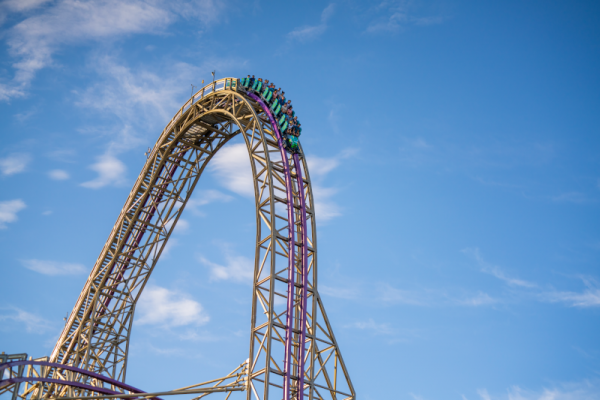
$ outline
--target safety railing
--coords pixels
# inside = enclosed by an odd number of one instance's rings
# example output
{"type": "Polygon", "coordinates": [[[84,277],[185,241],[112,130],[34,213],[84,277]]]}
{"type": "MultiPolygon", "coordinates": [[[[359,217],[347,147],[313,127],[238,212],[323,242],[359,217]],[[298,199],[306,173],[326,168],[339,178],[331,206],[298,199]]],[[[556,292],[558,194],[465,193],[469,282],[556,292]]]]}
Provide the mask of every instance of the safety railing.
{"type": "Polygon", "coordinates": [[[212,93],[224,90],[237,90],[239,86],[239,80],[236,78],[222,78],[211,83],[203,87],[194,94],[191,97],[177,112],[164,129],[163,134],[167,131],[169,131],[172,126],[194,103],[212,93]]]}

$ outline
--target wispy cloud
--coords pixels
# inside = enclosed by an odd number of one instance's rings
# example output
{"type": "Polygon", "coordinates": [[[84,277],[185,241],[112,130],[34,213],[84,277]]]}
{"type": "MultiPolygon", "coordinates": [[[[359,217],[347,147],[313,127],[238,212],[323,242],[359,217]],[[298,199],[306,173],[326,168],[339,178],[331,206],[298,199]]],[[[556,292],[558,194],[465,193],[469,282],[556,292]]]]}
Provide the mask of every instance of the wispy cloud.
{"type": "Polygon", "coordinates": [[[87,273],[87,270],[84,265],[75,263],[68,263],[44,260],[30,259],[28,260],[21,260],[22,265],[26,268],[45,275],[75,275],[87,273]]]}
{"type": "Polygon", "coordinates": [[[254,187],[249,157],[247,148],[244,142],[223,147],[214,157],[209,164],[209,168],[219,179],[220,184],[230,190],[243,196],[254,197],[254,187]]]}
{"type": "Polygon", "coordinates": [[[308,25],[296,28],[287,34],[289,39],[298,41],[303,42],[309,41],[315,39],[323,34],[327,30],[328,24],[327,26],[328,21],[334,13],[335,9],[335,4],[331,3],[321,13],[320,23],[317,25],[308,25]]]}
{"type": "Polygon", "coordinates": [[[473,294],[450,294],[445,290],[426,288],[418,290],[409,290],[396,288],[386,283],[378,286],[377,291],[378,300],[386,304],[393,305],[401,304],[405,305],[427,307],[452,306],[480,307],[499,303],[499,300],[494,298],[487,293],[480,291],[473,294]]]}
{"type": "Polygon", "coordinates": [[[119,185],[123,183],[125,179],[126,165],[110,153],[106,153],[103,155],[98,157],[98,162],[88,167],[99,174],[95,179],[82,183],[81,186],[93,189],[98,189],[108,185],[119,185]]]}
{"type": "MultiPolygon", "coordinates": [[[[514,288],[526,289],[526,293],[538,301],[556,303],[562,303],[572,307],[588,308],[600,306],[600,287],[596,281],[592,278],[586,277],[581,278],[586,288],[582,292],[564,291],[553,289],[549,290],[548,287],[541,286],[535,283],[515,278],[509,276],[498,267],[490,264],[483,259],[478,248],[467,248],[462,250],[463,253],[470,256],[477,262],[480,267],[482,272],[487,273],[499,279],[514,288]]],[[[497,299],[489,298],[482,296],[472,298],[473,303],[491,304],[499,301],[497,299]]]]}
{"type": "Polygon", "coordinates": [[[550,291],[544,292],[540,295],[542,299],[551,302],[557,302],[564,303],[570,306],[575,307],[587,308],[590,307],[600,307],[600,287],[594,280],[588,279],[582,279],[587,288],[581,292],[563,291],[550,291]]]}
{"type": "MultiPolygon", "coordinates": [[[[483,388],[478,389],[477,392],[480,400],[594,400],[600,398],[600,386],[597,380],[587,380],[582,382],[575,382],[552,385],[551,387],[546,387],[536,390],[525,389],[515,385],[509,388],[503,393],[494,393],[490,394],[487,389],[483,388]]],[[[463,394],[463,399],[467,398],[463,394]]]]}
{"type": "Polygon", "coordinates": [[[431,303],[430,295],[424,292],[420,292],[398,289],[388,284],[382,284],[378,291],[380,300],[385,303],[396,304],[401,304],[423,306],[431,303]]]}
{"type": "Polygon", "coordinates": [[[351,287],[336,287],[324,285],[320,284],[318,289],[321,294],[332,297],[337,298],[349,300],[356,299],[360,296],[360,292],[357,288],[351,287]]]}
{"type": "Polygon", "coordinates": [[[99,111],[108,126],[102,128],[100,134],[106,135],[108,144],[104,154],[100,156],[97,163],[90,167],[100,174],[96,179],[86,182],[81,186],[97,189],[112,184],[118,185],[124,182],[125,165],[118,158],[120,154],[141,146],[154,139],[156,132],[172,115],[185,97],[185,83],[193,81],[211,66],[218,69],[223,69],[235,62],[229,59],[206,59],[202,65],[195,65],[179,62],[155,65],[150,69],[144,65],[132,67],[116,61],[113,56],[95,56],[90,63],[90,69],[99,74],[96,83],[77,94],[78,98],[77,105],[86,110],[99,111]]]}
{"type": "Polygon", "coordinates": [[[531,288],[538,286],[534,283],[519,279],[510,277],[505,274],[500,267],[492,265],[485,261],[481,255],[479,248],[466,248],[461,251],[465,254],[473,258],[477,263],[480,267],[482,272],[487,273],[503,281],[511,286],[517,286],[531,288]]]}
{"type": "Polygon", "coordinates": [[[338,193],[339,189],[332,187],[325,187],[322,183],[326,175],[340,166],[343,161],[353,156],[357,153],[357,149],[348,148],[343,150],[336,156],[327,158],[312,156],[307,157],[307,163],[311,175],[312,185],[317,221],[326,221],[342,215],[341,207],[332,198],[338,193]]]}
{"type": "Polygon", "coordinates": [[[164,32],[167,27],[181,17],[198,19],[205,25],[217,20],[225,8],[225,4],[212,0],[176,1],[156,0],[92,0],[84,2],[73,0],[61,0],[53,2],[38,0],[12,0],[4,4],[7,10],[16,12],[33,11],[27,17],[8,30],[7,41],[11,55],[18,60],[13,66],[16,71],[13,83],[0,88],[0,100],[23,95],[37,71],[53,64],[52,55],[63,46],[90,41],[106,42],[118,37],[142,33],[159,34],[164,32]],[[38,7],[45,3],[51,3],[44,7],[38,7]]]}
{"type": "Polygon", "coordinates": [[[206,215],[199,208],[214,202],[228,202],[234,199],[233,197],[214,189],[210,189],[208,190],[198,190],[188,202],[186,208],[191,210],[194,214],[202,216],[206,215]]]}
{"type": "Polygon", "coordinates": [[[0,317],[0,321],[5,321],[4,325],[10,322],[24,325],[27,332],[33,333],[42,334],[54,328],[53,324],[48,320],[42,317],[16,307],[11,307],[7,308],[4,308],[0,317]]]}
{"type": "Polygon", "coordinates": [[[48,172],[48,175],[51,179],[56,180],[66,180],[70,178],[70,176],[68,172],[63,170],[57,169],[48,172]]]}
{"type": "Polygon", "coordinates": [[[329,188],[323,187],[314,183],[312,187],[315,204],[315,209],[317,217],[317,221],[327,221],[331,219],[342,215],[341,208],[337,203],[332,200],[332,198],[339,190],[335,188],[329,188]]]}
{"type": "Polygon", "coordinates": [[[161,65],[152,70],[142,65],[134,68],[120,63],[113,57],[105,55],[94,57],[90,62],[90,68],[98,73],[97,83],[87,88],[84,92],[79,94],[78,105],[84,108],[89,108],[100,111],[108,115],[116,116],[124,128],[117,133],[121,141],[118,146],[132,148],[140,139],[132,126],[142,124],[146,127],[153,126],[156,122],[162,125],[172,117],[172,113],[178,109],[182,99],[182,91],[184,86],[177,83],[192,79],[193,75],[198,72],[198,67],[182,62],[171,64],[163,70],[161,65]],[[140,114],[145,117],[140,122],[140,114]]]}
{"type": "Polygon", "coordinates": [[[594,200],[590,198],[583,193],[579,192],[567,192],[558,195],[552,196],[552,201],[559,203],[568,203],[581,204],[593,202],[594,200]]]}
{"type": "Polygon", "coordinates": [[[379,16],[374,19],[367,27],[366,32],[370,33],[391,32],[398,32],[410,26],[427,26],[440,24],[446,19],[442,16],[416,16],[411,3],[404,1],[400,2],[384,2],[374,10],[379,16]]]}
{"type": "Polygon", "coordinates": [[[491,398],[489,394],[486,389],[478,389],[477,392],[481,399],[484,400],[491,400],[491,398]]]}
{"type": "Polygon", "coordinates": [[[179,327],[192,324],[197,325],[201,325],[207,323],[210,319],[204,310],[201,304],[194,300],[186,293],[153,285],[148,285],[144,290],[137,304],[137,309],[140,316],[136,321],[138,325],[157,325],[165,328],[172,327],[179,327]]]}
{"type": "Polygon", "coordinates": [[[7,176],[23,172],[31,160],[31,155],[24,153],[15,153],[0,159],[0,170],[3,175],[7,176]]]}
{"type": "Polygon", "coordinates": [[[44,8],[41,13],[29,17],[14,26],[8,33],[8,43],[11,54],[20,60],[12,66],[16,68],[15,82],[21,90],[25,88],[33,78],[36,72],[52,63],[52,55],[60,46],[88,40],[100,40],[122,35],[145,32],[156,32],[168,25],[173,19],[169,12],[148,2],[136,0],[123,1],[117,0],[102,0],[83,2],[72,0],[63,0],[57,2],[50,7],[44,8]]]}
{"type": "MultiPolygon", "coordinates": [[[[214,157],[209,164],[209,168],[218,178],[221,185],[230,190],[243,196],[254,197],[254,189],[248,153],[245,143],[238,143],[223,147],[214,157]]],[[[345,149],[336,156],[327,158],[313,156],[306,158],[311,176],[313,192],[318,221],[326,221],[338,216],[342,215],[340,206],[332,199],[339,190],[336,188],[323,186],[321,183],[326,175],[341,165],[342,161],[356,154],[356,149],[345,149]]],[[[222,196],[218,193],[207,194],[213,197],[222,196]]]]}
{"type": "Polygon", "coordinates": [[[254,270],[254,261],[244,256],[237,256],[226,254],[225,256],[226,264],[223,265],[212,262],[203,257],[199,257],[200,263],[206,266],[210,269],[211,280],[215,281],[226,280],[242,283],[251,283],[252,281],[254,270]]]}
{"type": "Polygon", "coordinates": [[[15,12],[20,12],[29,11],[51,1],[52,0],[7,0],[3,2],[3,6],[9,10],[15,12]]]}
{"type": "Polygon", "coordinates": [[[347,326],[353,328],[370,331],[377,335],[393,335],[397,331],[390,327],[390,325],[386,323],[377,323],[372,319],[367,319],[369,320],[356,322],[352,324],[347,326]]]}
{"type": "Polygon", "coordinates": [[[308,156],[307,161],[311,175],[318,176],[323,176],[327,174],[339,166],[342,158],[346,157],[341,157],[325,158],[314,156],[308,156]]]}
{"type": "Polygon", "coordinates": [[[11,200],[0,202],[0,229],[5,229],[7,228],[6,224],[9,223],[14,222],[18,220],[17,213],[23,209],[26,208],[26,204],[20,199],[11,200]]]}
{"type": "Polygon", "coordinates": [[[473,306],[473,307],[489,305],[494,304],[498,302],[498,300],[493,298],[488,294],[483,292],[478,292],[475,296],[469,297],[462,299],[456,299],[457,303],[468,306],[473,306]]]}

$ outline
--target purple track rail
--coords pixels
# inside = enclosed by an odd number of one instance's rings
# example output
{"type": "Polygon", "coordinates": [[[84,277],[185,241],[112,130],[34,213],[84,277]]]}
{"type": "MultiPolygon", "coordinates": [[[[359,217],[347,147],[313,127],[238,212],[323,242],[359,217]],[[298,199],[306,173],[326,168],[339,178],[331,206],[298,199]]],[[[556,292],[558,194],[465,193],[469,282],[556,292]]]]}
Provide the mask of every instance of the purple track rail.
{"type": "MultiPolygon", "coordinates": [[[[7,368],[24,365],[33,365],[46,366],[76,372],[102,381],[125,390],[135,393],[144,394],[145,392],[141,390],[117,380],[107,377],[103,375],[86,370],[62,364],[54,363],[43,361],[34,361],[24,360],[0,364],[0,376],[4,375],[1,371],[7,368]]],[[[80,382],[38,377],[26,377],[24,378],[11,378],[0,381],[0,387],[7,383],[9,384],[23,382],[37,381],[77,387],[95,392],[111,395],[123,394],[106,388],[87,385],[80,382]]],[[[154,400],[161,400],[155,396],[154,400]]]]}
{"type": "MultiPolygon", "coordinates": [[[[288,292],[284,370],[285,375],[284,388],[284,400],[289,400],[291,393],[290,383],[291,379],[291,350],[293,331],[293,310],[295,291],[295,266],[294,217],[293,212],[294,208],[292,186],[292,178],[288,160],[283,144],[283,138],[276,121],[269,107],[263,102],[261,98],[250,92],[246,92],[248,96],[255,100],[261,107],[269,118],[272,128],[276,134],[283,163],[286,185],[288,208],[288,223],[290,235],[289,246],[288,292]]],[[[302,262],[302,288],[300,332],[298,376],[299,376],[297,400],[303,400],[304,391],[304,361],[306,330],[306,317],[308,274],[307,255],[308,247],[306,224],[306,209],[302,171],[302,166],[299,157],[296,153],[293,157],[296,175],[301,212],[302,250],[301,258],[302,262]]]]}

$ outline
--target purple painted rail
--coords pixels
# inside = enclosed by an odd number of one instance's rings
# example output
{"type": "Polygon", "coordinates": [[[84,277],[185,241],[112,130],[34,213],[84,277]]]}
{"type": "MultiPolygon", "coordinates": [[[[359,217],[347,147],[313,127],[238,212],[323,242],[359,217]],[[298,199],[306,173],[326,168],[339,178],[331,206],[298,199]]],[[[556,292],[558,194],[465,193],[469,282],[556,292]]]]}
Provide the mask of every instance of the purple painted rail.
{"type": "MultiPolygon", "coordinates": [[[[3,375],[2,371],[7,368],[24,365],[33,365],[46,366],[76,372],[102,381],[130,392],[143,394],[144,391],[109,377],[83,369],[61,364],[42,361],[34,361],[24,360],[0,364],[0,376],[3,375]]],[[[100,393],[109,394],[122,394],[118,392],[108,389],[84,384],[80,382],[67,381],[48,378],[26,377],[24,378],[11,378],[0,381],[0,387],[4,383],[14,383],[32,381],[37,381],[72,386],[100,393]]],[[[155,396],[154,400],[161,400],[155,396]]]]}
{"type": "MultiPolygon", "coordinates": [[[[288,223],[290,235],[289,247],[288,292],[285,351],[284,358],[284,371],[285,375],[284,388],[284,400],[289,400],[291,393],[290,383],[291,379],[291,352],[293,332],[293,311],[295,291],[295,266],[294,217],[293,212],[294,208],[292,186],[292,178],[288,160],[283,143],[283,137],[278,127],[276,120],[268,106],[255,94],[246,91],[248,96],[255,100],[265,112],[277,137],[279,147],[284,166],[288,207],[288,223]]],[[[301,228],[302,234],[301,242],[302,246],[302,282],[301,286],[302,294],[301,304],[299,356],[298,374],[299,378],[297,400],[303,400],[304,376],[304,356],[305,350],[304,346],[306,335],[306,317],[308,274],[307,255],[308,248],[306,224],[306,208],[302,175],[302,166],[299,157],[296,153],[293,157],[300,201],[301,228]]]]}

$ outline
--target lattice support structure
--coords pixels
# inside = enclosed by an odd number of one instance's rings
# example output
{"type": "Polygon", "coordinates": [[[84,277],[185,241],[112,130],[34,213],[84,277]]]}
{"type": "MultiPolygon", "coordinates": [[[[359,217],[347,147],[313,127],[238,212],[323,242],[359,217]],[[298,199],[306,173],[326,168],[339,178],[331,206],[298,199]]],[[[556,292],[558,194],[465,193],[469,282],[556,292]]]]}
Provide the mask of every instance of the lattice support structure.
{"type": "MultiPolygon", "coordinates": [[[[259,97],[240,88],[236,79],[226,78],[205,86],[183,106],[161,134],[131,191],[50,357],[45,378],[65,380],[64,370],[55,365],[65,365],[105,376],[110,380],[125,382],[129,342],[135,306],[205,167],[220,148],[237,135],[242,135],[248,150],[254,184],[257,228],[249,357],[245,387],[247,399],[355,399],[355,393],[317,289],[317,251],[314,200],[306,161],[302,155],[292,155],[286,152],[273,115],[259,97]]],[[[41,395],[45,397],[69,397],[103,395],[91,389],[46,382],[41,395]]],[[[93,376],[71,371],[68,379],[89,386],[95,385],[93,376]]],[[[109,390],[125,393],[122,387],[112,385],[109,390]]]]}

